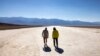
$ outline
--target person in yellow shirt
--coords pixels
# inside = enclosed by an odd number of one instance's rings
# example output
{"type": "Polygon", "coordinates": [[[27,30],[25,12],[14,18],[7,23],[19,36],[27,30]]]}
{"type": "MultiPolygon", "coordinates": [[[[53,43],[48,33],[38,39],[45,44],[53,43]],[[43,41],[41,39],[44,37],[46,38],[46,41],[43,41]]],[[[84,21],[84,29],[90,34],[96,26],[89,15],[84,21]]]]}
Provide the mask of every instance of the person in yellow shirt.
{"type": "Polygon", "coordinates": [[[59,32],[58,31],[54,26],[53,30],[52,35],[54,47],[58,47],[58,42],[59,32]],[[55,46],[55,44],[56,44],[56,45],[55,46]]]}

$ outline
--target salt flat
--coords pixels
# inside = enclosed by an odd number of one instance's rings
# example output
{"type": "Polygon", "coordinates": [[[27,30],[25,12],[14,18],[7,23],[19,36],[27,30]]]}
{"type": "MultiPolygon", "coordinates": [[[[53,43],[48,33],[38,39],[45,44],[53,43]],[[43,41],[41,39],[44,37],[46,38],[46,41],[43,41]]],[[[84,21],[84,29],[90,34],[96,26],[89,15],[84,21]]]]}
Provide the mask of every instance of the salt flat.
{"type": "Polygon", "coordinates": [[[100,29],[92,28],[87,28],[71,27],[67,27],[55,26],[58,30],[60,35],[59,38],[59,49],[60,47],[63,51],[64,52],[60,53],[56,51],[55,50],[54,45],[53,47],[52,34],[53,26],[49,26],[47,27],[49,32],[48,45],[49,46],[51,50],[50,52],[45,52],[43,49],[43,45],[44,47],[43,43],[42,34],[41,36],[43,29],[46,27],[36,27],[26,28],[16,29],[0,30],[0,56],[100,56],[100,29]]]}

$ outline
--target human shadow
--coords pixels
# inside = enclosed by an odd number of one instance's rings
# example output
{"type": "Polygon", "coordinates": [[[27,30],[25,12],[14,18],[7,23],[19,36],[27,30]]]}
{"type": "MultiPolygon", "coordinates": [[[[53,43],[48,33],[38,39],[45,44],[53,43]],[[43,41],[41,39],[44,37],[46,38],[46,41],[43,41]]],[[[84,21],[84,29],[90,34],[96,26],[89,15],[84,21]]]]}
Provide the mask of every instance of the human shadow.
{"type": "Polygon", "coordinates": [[[52,49],[48,46],[44,47],[43,46],[43,51],[48,52],[52,51],[50,50],[52,49]]]}
{"type": "Polygon", "coordinates": [[[55,51],[61,54],[65,51],[61,48],[57,47],[55,47],[55,51]]]}

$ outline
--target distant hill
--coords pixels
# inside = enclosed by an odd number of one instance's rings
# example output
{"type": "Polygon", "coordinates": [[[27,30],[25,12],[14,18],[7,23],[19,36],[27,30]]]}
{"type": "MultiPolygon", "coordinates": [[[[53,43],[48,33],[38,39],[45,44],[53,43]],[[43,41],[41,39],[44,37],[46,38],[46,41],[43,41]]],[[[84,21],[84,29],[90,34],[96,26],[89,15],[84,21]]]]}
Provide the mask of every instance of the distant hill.
{"type": "Polygon", "coordinates": [[[43,19],[35,18],[31,18],[17,17],[0,17],[0,23],[12,24],[17,25],[27,25],[31,26],[36,25],[41,25],[45,26],[50,25],[55,25],[68,26],[100,26],[100,22],[90,22],[76,21],[68,21],[57,19],[43,19]]]}

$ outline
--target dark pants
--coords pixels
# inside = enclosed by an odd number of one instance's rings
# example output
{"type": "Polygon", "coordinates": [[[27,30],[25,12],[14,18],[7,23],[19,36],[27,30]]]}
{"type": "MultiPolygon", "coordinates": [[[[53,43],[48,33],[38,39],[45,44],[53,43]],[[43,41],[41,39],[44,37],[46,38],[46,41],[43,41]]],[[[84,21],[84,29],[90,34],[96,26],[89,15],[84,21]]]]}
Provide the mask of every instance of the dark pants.
{"type": "Polygon", "coordinates": [[[44,42],[44,46],[47,46],[47,38],[45,37],[43,38],[44,42]]]}
{"type": "Polygon", "coordinates": [[[53,43],[55,47],[58,47],[58,38],[53,38],[53,43]]]}

